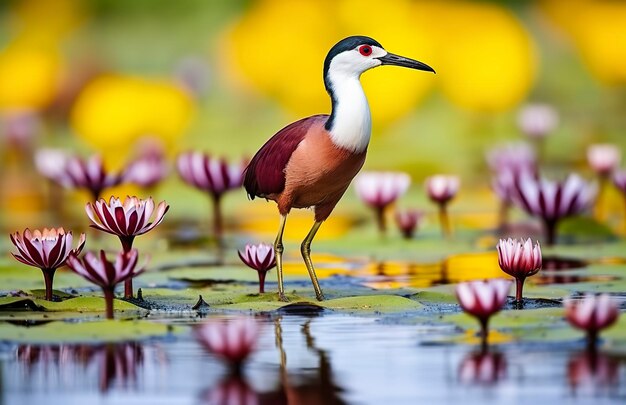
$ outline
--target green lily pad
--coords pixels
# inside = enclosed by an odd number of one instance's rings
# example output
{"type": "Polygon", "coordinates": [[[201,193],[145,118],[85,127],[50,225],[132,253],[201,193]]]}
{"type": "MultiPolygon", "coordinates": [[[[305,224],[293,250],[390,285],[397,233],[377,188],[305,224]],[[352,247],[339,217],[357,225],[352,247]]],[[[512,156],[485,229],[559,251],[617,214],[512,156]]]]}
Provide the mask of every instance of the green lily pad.
{"type": "MultiPolygon", "coordinates": [[[[490,328],[505,329],[532,328],[551,326],[563,322],[564,311],[563,308],[539,308],[541,309],[523,310],[513,310],[501,311],[490,319],[490,328]]],[[[453,323],[465,329],[473,329],[477,327],[478,323],[476,319],[465,313],[458,313],[443,316],[442,321],[453,323]]]]}
{"type": "Polygon", "coordinates": [[[293,294],[286,294],[290,302],[286,303],[278,300],[276,294],[271,294],[269,298],[266,294],[261,296],[240,296],[231,304],[214,306],[217,308],[227,310],[266,311],[272,311],[278,309],[291,303],[310,303],[321,307],[338,311],[357,313],[379,313],[383,312],[387,313],[405,311],[414,311],[422,309],[423,305],[410,299],[395,295],[373,295],[337,298],[319,302],[312,298],[305,298],[297,296],[293,294]]]}
{"type": "Polygon", "coordinates": [[[180,332],[181,328],[147,321],[105,320],[104,321],[90,322],[70,323],[59,321],[52,322],[37,326],[18,326],[7,322],[0,323],[0,341],[39,343],[87,343],[114,342],[143,339],[153,337],[160,337],[180,332]]]}
{"type": "MultiPolygon", "coordinates": [[[[67,312],[71,311],[80,312],[98,312],[105,311],[105,302],[104,298],[96,297],[79,297],[68,299],[58,302],[44,300],[31,297],[0,297],[0,312],[4,309],[9,309],[13,310],[19,307],[26,309],[45,311],[58,311],[67,312]]],[[[114,302],[114,311],[146,311],[128,302],[116,299],[114,302]]]]}

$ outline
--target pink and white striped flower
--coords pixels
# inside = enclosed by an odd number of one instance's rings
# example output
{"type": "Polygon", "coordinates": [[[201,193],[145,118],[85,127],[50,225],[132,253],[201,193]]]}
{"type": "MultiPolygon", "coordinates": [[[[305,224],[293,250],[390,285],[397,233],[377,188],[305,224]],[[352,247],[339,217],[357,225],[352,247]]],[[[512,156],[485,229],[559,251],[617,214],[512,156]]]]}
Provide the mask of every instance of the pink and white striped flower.
{"type": "Polygon", "coordinates": [[[524,282],[526,278],[535,274],[542,268],[542,255],[540,246],[538,241],[534,246],[530,238],[525,241],[510,238],[507,240],[500,240],[496,247],[497,247],[499,265],[502,270],[516,279],[517,288],[516,293],[516,301],[522,302],[522,291],[524,282]]]}
{"type": "Polygon", "coordinates": [[[555,130],[559,123],[559,117],[557,111],[550,105],[536,103],[538,104],[528,104],[520,110],[518,117],[518,124],[522,132],[528,137],[538,139],[544,138],[555,130]]]}
{"type": "Polygon", "coordinates": [[[588,147],[587,152],[587,160],[589,165],[596,174],[605,177],[609,176],[614,170],[618,168],[621,162],[621,151],[616,145],[610,144],[595,144],[588,147]]]}
{"type": "MultiPolygon", "coordinates": [[[[111,197],[108,204],[103,198],[93,203],[87,203],[85,208],[88,216],[92,223],[91,227],[112,234],[117,235],[120,240],[124,253],[131,250],[135,237],[149,232],[161,223],[169,208],[165,201],[161,201],[157,207],[155,213],[155,204],[151,197],[146,200],[127,196],[123,203],[119,198],[111,197]],[[152,217],[154,213],[154,220],[152,217]]],[[[126,280],[125,285],[125,298],[133,298],[133,292],[132,277],[126,280]]]]}
{"type": "Polygon", "coordinates": [[[517,175],[524,172],[534,173],[537,169],[537,161],[535,152],[527,143],[521,142],[516,142],[512,143],[507,143],[496,147],[490,150],[486,154],[486,160],[488,165],[492,172],[498,174],[506,171],[517,175]]]}
{"type": "Polygon", "coordinates": [[[208,351],[226,361],[234,370],[239,370],[250,355],[256,348],[257,342],[260,335],[261,329],[258,322],[253,317],[240,317],[232,319],[212,320],[205,323],[195,329],[195,337],[208,351]]]}
{"type": "Polygon", "coordinates": [[[136,236],[144,234],[150,231],[160,224],[163,220],[165,215],[169,209],[169,205],[164,201],[160,202],[155,211],[155,204],[152,198],[144,199],[127,196],[123,202],[119,198],[111,197],[108,203],[102,198],[94,203],[87,203],[85,207],[88,216],[92,223],[92,227],[101,231],[116,235],[122,240],[129,240],[132,246],[132,239],[136,236]]]}
{"type": "Polygon", "coordinates": [[[618,168],[622,160],[622,153],[616,145],[605,143],[588,146],[587,151],[587,161],[592,170],[600,176],[610,176],[613,171],[618,168]]]}
{"type": "Polygon", "coordinates": [[[10,235],[10,239],[17,249],[19,253],[11,253],[15,259],[27,265],[39,268],[43,272],[46,289],[46,300],[52,300],[52,286],[54,275],[56,269],[65,265],[68,257],[71,253],[79,254],[83,249],[85,242],[85,234],[81,233],[77,248],[72,249],[73,239],[72,231],[67,232],[62,228],[54,228],[39,230],[32,231],[26,228],[21,236],[19,232],[10,235]]]}
{"type": "Polygon", "coordinates": [[[184,181],[189,184],[200,190],[205,191],[217,197],[221,196],[224,192],[242,187],[243,181],[243,172],[246,165],[242,162],[230,164],[224,159],[215,159],[204,153],[191,151],[180,154],[177,160],[177,167],[179,174],[184,181]]]}
{"type": "Polygon", "coordinates": [[[222,245],[223,223],[221,204],[221,200],[224,193],[228,191],[240,188],[243,184],[243,174],[247,164],[244,160],[238,163],[230,164],[223,159],[213,159],[208,155],[201,152],[186,152],[178,156],[177,163],[177,168],[180,176],[185,182],[202,191],[206,192],[211,196],[213,205],[213,225],[214,235],[219,244],[222,245]]]}
{"type": "Polygon", "coordinates": [[[411,180],[408,174],[401,172],[363,172],[355,179],[355,188],[357,195],[364,203],[373,208],[378,209],[383,209],[394,202],[400,197],[405,194],[410,185],[411,180]]]}
{"type": "Polygon", "coordinates": [[[456,293],[457,299],[463,311],[478,319],[481,325],[481,336],[486,339],[488,331],[487,329],[489,318],[496,313],[499,312],[506,302],[509,289],[510,289],[511,281],[503,279],[489,279],[482,281],[474,281],[459,283],[456,288],[456,293]]]}
{"type": "Polygon", "coordinates": [[[142,273],[143,269],[136,270],[138,258],[138,253],[135,248],[127,252],[121,252],[117,254],[114,263],[108,260],[104,251],[100,251],[99,256],[92,252],[87,252],[82,260],[78,258],[76,254],[70,254],[67,260],[68,267],[81,276],[91,282],[101,287],[105,297],[107,318],[113,319],[113,297],[115,286],[142,273]]]}
{"type": "Polygon", "coordinates": [[[64,160],[60,154],[53,155],[48,153],[36,157],[39,161],[37,165],[43,175],[64,187],[70,189],[87,189],[92,195],[94,200],[98,199],[104,189],[120,184],[122,180],[121,175],[108,172],[105,170],[103,161],[99,155],[93,155],[87,159],[76,156],[67,156],[64,160]],[[49,171],[46,169],[54,164],[51,161],[47,162],[44,160],[54,159],[59,166],[57,170],[49,171]]]}
{"type": "Polygon", "coordinates": [[[65,169],[69,156],[63,149],[43,148],[34,152],[34,161],[35,167],[40,174],[47,179],[61,185],[62,179],[65,175],[65,169]]]}
{"type": "Polygon", "coordinates": [[[514,202],[529,214],[541,218],[546,226],[548,243],[554,243],[557,223],[564,218],[578,215],[586,211],[593,205],[597,192],[596,184],[586,182],[579,175],[571,174],[562,182],[553,181],[528,175],[522,175],[517,183],[517,192],[514,197],[514,202]]]}
{"type": "Polygon", "coordinates": [[[571,325],[586,332],[589,340],[589,343],[593,345],[600,331],[613,325],[617,320],[619,316],[619,310],[616,304],[608,294],[595,295],[589,294],[582,299],[577,299],[569,298],[564,300],[565,314],[568,321],[571,325]]]}
{"type": "Polygon", "coordinates": [[[379,231],[383,235],[386,231],[386,226],[385,209],[407,192],[411,182],[410,176],[402,172],[363,172],[355,179],[355,190],[358,197],[361,201],[374,210],[379,231]]]}
{"type": "Polygon", "coordinates": [[[243,251],[239,250],[238,254],[241,260],[249,267],[257,271],[259,278],[259,293],[264,293],[264,288],[266,273],[276,265],[274,246],[260,242],[259,244],[247,244],[243,251]]]}
{"type": "Polygon", "coordinates": [[[425,186],[428,197],[434,202],[441,205],[446,204],[457,194],[460,186],[460,180],[458,176],[448,175],[433,175],[435,176],[428,177],[425,182],[425,186]]]}
{"type": "Polygon", "coordinates": [[[168,175],[169,169],[167,163],[162,155],[156,155],[152,154],[137,158],[130,162],[127,166],[122,175],[123,182],[128,183],[135,184],[141,187],[148,188],[154,187],[164,179],[168,175]]]}
{"type": "Polygon", "coordinates": [[[408,209],[404,210],[397,210],[395,216],[396,223],[405,239],[409,239],[413,237],[418,227],[420,222],[423,217],[423,212],[418,210],[412,209],[408,209]]]}

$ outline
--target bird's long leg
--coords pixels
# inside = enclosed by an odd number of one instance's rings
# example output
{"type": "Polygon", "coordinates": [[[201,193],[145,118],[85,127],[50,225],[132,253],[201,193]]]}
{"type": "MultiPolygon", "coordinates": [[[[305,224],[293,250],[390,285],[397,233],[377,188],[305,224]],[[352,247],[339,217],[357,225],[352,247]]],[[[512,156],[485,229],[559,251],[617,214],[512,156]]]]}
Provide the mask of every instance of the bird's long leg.
{"type": "Polygon", "coordinates": [[[323,221],[316,221],[301,245],[301,253],[308,271],[311,278],[316,295],[317,299],[320,301],[324,300],[324,296],[321,290],[313,265],[312,261],[310,257],[310,245],[323,221]]]}
{"type": "Polygon", "coordinates": [[[279,300],[287,302],[284,292],[283,275],[283,267],[282,256],[284,248],[282,240],[287,216],[285,215],[281,215],[279,228],[277,236],[274,245],[276,260],[278,282],[278,286],[279,300]]]}

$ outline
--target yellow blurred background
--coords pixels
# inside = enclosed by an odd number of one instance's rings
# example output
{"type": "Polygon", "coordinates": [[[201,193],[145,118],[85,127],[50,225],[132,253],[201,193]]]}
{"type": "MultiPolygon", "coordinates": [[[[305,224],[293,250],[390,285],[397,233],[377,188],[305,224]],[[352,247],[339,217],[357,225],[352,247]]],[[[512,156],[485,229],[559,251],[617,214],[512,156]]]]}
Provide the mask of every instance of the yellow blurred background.
{"type": "MultiPolygon", "coordinates": [[[[408,171],[416,184],[435,172],[461,173],[468,190],[488,191],[484,151],[496,142],[521,138],[515,119],[522,105],[533,102],[549,103],[559,112],[562,122],[543,147],[552,165],[584,169],[584,149],[592,142],[612,142],[623,146],[626,127],[626,2],[594,0],[483,1],[461,0],[256,0],[250,1],[84,0],[13,0],[0,4],[0,117],[3,123],[0,195],[3,209],[28,212],[42,209],[42,182],[32,170],[32,152],[40,147],[60,147],[86,155],[98,151],[112,170],[122,168],[146,137],[157,141],[171,158],[184,149],[200,149],[231,158],[250,157],[277,129],[302,116],[329,112],[330,103],[322,82],[322,61],[331,46],[345,36],[358,34],[372,36],[390,51],[426,62],[438,71],[435,76],[397,68],[376,69],[361,78],[372,107],[374,135],[365,169],[392,169],[408,171]],[[23,136],[8,130],[18,117],[35,120],[34,132],[23,136]]],[[[174,175],[156,194],[171,200],[180,200],[181,213],[209,211],[197,193],[184,188],[174,175]]],[[[247,204],[242,193],[232,205],[233,209],[247,204]]],[[[138,191],[122,187],[118,193],[138,191]]],[[[482,203],[483,195],[470,201],[482,203]]],[[[246,208],[255,216],[257,208],[246,208]]]]}

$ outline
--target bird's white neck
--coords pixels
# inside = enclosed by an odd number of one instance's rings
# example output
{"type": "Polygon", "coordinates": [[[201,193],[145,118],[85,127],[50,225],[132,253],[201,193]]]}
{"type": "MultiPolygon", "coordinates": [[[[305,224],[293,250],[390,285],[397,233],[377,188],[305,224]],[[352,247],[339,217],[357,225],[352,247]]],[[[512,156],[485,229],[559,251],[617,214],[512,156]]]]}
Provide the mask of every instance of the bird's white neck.
{"type": "Polygon", "coordinates": [[[369,105],[359,79],[359,75],[352,74],[342,71],[335,71],[331,69],[327,77],[332,99],[332,113],[326,128],[330,133],[331,140],[336,145],[355,153],[361,153],[365,151],[369,143],[371,132],[371,117],[369,105]]]}

